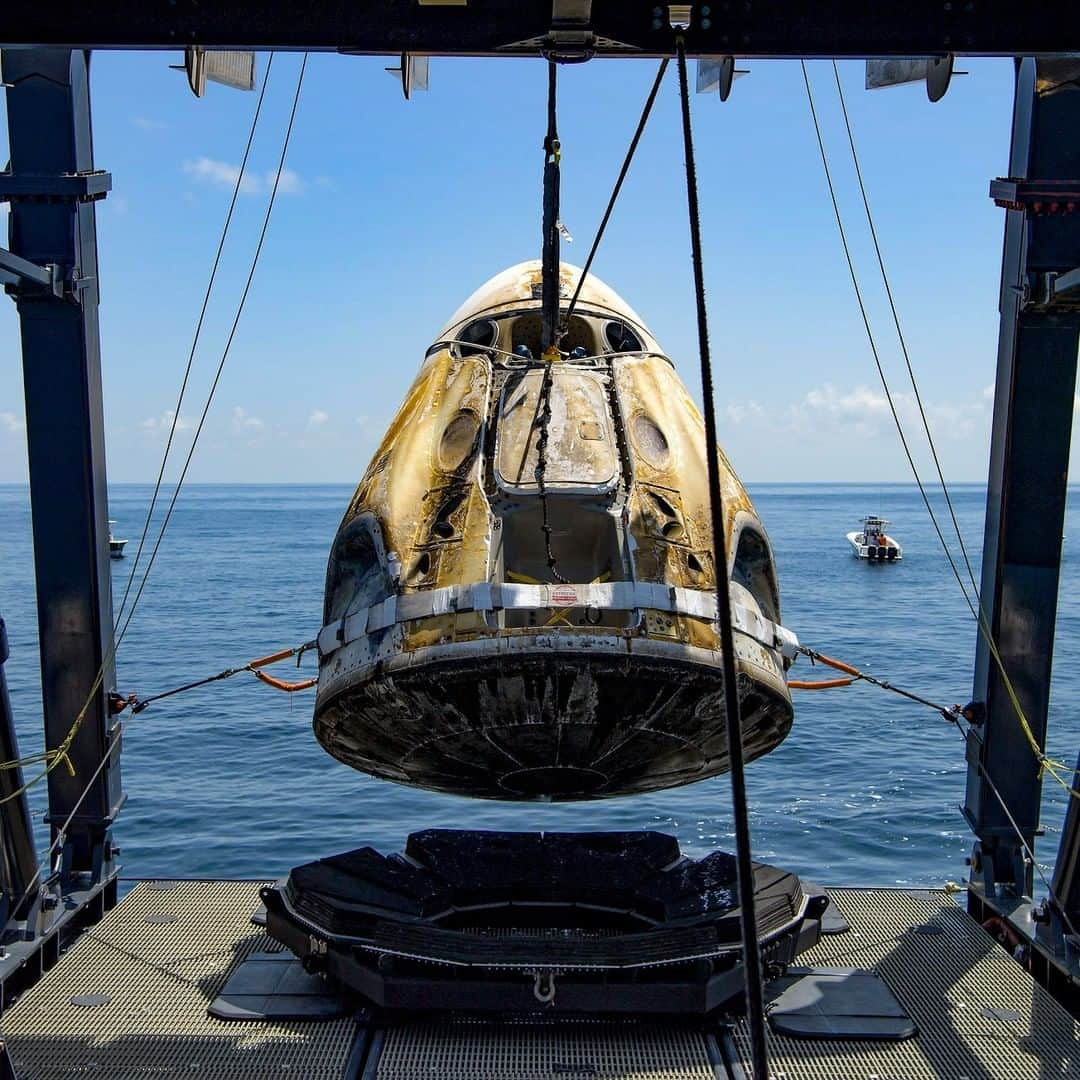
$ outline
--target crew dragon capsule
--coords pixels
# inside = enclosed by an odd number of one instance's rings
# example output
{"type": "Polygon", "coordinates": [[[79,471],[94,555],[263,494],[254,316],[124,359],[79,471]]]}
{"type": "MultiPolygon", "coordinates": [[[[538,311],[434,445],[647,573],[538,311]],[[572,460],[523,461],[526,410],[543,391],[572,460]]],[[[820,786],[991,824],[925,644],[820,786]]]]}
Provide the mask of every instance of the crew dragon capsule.
{"type": "MultiPolygon", "coordinates": [[[[314,733],[329,753],[358,770],[409,785],[466,796],[518,800],[580,800],[633,794],[681,785],[721,773],[729,767],[702,417],[641,317],[595,276],[587,276],[554,360],[541,355],[541,263],[529,261],[499,273],[472,295],[440,333],[348,506],[329,556],[314,733]]],[[[742,485],[722,453],[720,461],[745,755],[751,760],[775,748],[791,729],[792,708],[785,675],[796,642],[781,626],[778,584],[769,540],[742,485]]],[[[559,282],[563,316],[582,272],[562,263],[559,282]]]]}

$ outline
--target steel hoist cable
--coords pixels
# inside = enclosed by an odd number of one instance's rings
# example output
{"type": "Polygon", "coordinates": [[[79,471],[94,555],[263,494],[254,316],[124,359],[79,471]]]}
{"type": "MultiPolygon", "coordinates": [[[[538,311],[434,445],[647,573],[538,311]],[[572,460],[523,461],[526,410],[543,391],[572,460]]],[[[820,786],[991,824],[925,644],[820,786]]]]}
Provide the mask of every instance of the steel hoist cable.
{"type": "Polygon", "coordinates": [[[870,324],[842,219],[805,62],[800,61],[812,119],[835,218],[849,273],[873,358],[899,438],[913,476],[948,563],[969,609],[990,652],[1024,736],[1039,767],[1040,776],[1045,771],[1070,797],[1080,799],[1080,791],[1062,774],[1071,775],[1073,770],[1067,763],[1050,758],[1038,743],[997,647],[977,594],[973,602],[927,494],[901,423],[870,324]]]}
{"type": "Polygon", "coordinates": [[[567,584],[568,580],[559,572],[552,546],[552,529],[546,477],[554,364],[560,360],[559,345],[559,276],[560,254],[559,229],[561,147],[557,130],[557,66],[554,60],[548,60],[547,129],[544,141],[542,248],[542,355],[543,368],[534,421],[537,433],[535,476],[542,517],[540,528],[544,538],[546,562],[549,572],[558,583],[567,584]]]}
{"type": "MultiPolygon", "coordinates": [[[[47,763],[40,773],[0,800],[0,805],[13,800],[41,782],[62,762],[73,772],[68,753],[84,721],[94,697],[102,685],[106,668],[122,644],[148,580],[192,460],[236,333],[260,257],[278,191],[295,119],[308,56],[305,52],[300,68],[288,122],[263,222],[246,280],[223,352],[185,460],[142,577],[122,625],[95,676],[83,705],[64,739],[54,750],[46,751],[47,763]]],[[[110,744],[94,774],[95,779],[113,751],[110,744]]],[[[119,735],[119,725],[114,730],[119,735]]]]}
{"type": "Polygon", "coordinates": [[[976,601],[979,602],[979,589],[950,495],[911,361],[885,265],[867,194],[842,86],[837,62],[833,59],[832,66],[845,127],[863,205],[882,281],[888,301],[894,325],[934,464],[976,601]]]}
{"type": "Polygon", "coordinates": [[[114,631],[120,624],[136,574],[148,534],[174,438],[179,425],[182,406],[218,270],[234,214],[261,113],[274,57],[272,51],[268,57],[260,91],[214,258],[202,301],[159,469],[134,559],[114,622],[114,631]]]}
{"type": "Polygon", "coordinates": [[[754,883],[739,702],[730,599],[727,572],[727,557],[714,396],[703,269],[699,203],[692,137],[689,90],[684,38],[678,33],[676,43],[685,161],[686,183],[699,344],[711,524],[717,595],[722,671],[736,841],[736,856],[746,998],[751,1047],[752,1075],[755,1080],[769,1080],[765,1024],[762,965],[757,930],[754,883]]]}
{"type": "Polygon", "coordinates": [[[569,321],[576,307],[582,289],[598,250],[651,112],[670,61],[670,57],[664,57],[661,61],[659,68],[623,162],[608,203],[581,272],[577,285],[569,303],[562,324],[564,332],[568,327],[569,321]]]}

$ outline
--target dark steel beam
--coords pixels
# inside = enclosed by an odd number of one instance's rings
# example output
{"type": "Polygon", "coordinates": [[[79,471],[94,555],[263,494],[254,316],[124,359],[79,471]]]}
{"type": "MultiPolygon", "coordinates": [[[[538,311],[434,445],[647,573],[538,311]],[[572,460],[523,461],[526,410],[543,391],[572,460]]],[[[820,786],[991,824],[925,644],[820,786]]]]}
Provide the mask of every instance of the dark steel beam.
{"type": "MultiPolygon", "coordinates": [[[[1053,890],[1073,926],[1080,927],[1080,799],[1071,798],[1067,810],[1052,881],[1053,890]]],[[[1071,779],[1074,789],[1080,790],[1080,759],[1071,779]]]]}
{"type": "MultiPolygon", "coordinates": [[[[988,625],[1034,738],[1042,749],[1045,743],[1080,326],[1080,314],[1067,303],[1048,302],[1047,275],[1070,271],[1080,264],[1080,216],[1042,202],[1008,210],[1001,293],[1001,323],[986,515],[981,594],[988,625]]],[[[985,721],[969,738],[966,813],[979,840],[975,858],[976,878],[990,900],[1001,887],[1014,894],[1031,895],[1033,869],[1009,820],[1010,813],[1032,850],[1039,821],[1041,771],[984,635],[979,634],[973,699],[985,704],[985,721]]],[[[1028,58],[1018,66],[1010,178],[1033,182],[1080,181],[1080,90],[1073,85],[1045,93],[1036,91],[1036,62],[1028,58]]]]}
{"type": "Polygon", "coordinates": [[[106,697],[114,685],[105,456],[97,311],[98,277],[94,205],[97,184],[76,185],[83,193],[72,194],[72,176],[94,174],[91,134],[87,52],[56,49],[3,51],[11,161],[9,173],[0,173],[0,198],[10,200],[10,249],[36,265],[57,267],[62,281],[61,297],[36,285],[8,286],[16,301],[21,327],[46,747],[60,746],[89,698],[89,706],[68,757],[75,773],[62,764],[49,774],[49,817],[54,833],[74,811],[65,846],[65,869],[98,872],[109,860],[106,830],[121,801],[118,747],[93,783],[89,783],[116,735],[106,697]],[[104,678],[95,693],[89,694],[101,667],[104,678]]]}
{"type": "MultiPolygon", "coordinates": [[[[38,866],[26,793],[20,790],[24,782],[22,768],[0,770],[0,887],[0,898],[0,929],[12,918],[22,916],[35,895],[30,887],[37,877],[38,866]]],[[[10,652],[4,620],[0,617],[0,760],[10,761],[19,759],[18,744],[4,668],[10,652]]]]}
{"type": "MultiPolygon", "coordinates": [[[[450,5],[411,0],[283,0],[239,0],[213,4],[200,0],[55,0],[50,4],[9,4],[0,31],[6,44],[175,49],[188,45],[340,51],[373,54],[421,53],[435,55],[537,55],[553,24],[553,0],[476,0],[450,5]]],[[[1080,51],[1080,8],[1051,0],[954,0],[908,0],[904,3],[872,4],[862,0],[758,0],[734,3],[696,4],[685,44],[689,56],[791,57],[796,56],[874,57],[942,55],[1036,55],[1080,51]]],[[[592,0],[591,11],[592,49],[599,55],[646,56],[671,55],[674,46],[665,5],[649,0],[592,0]]]]}

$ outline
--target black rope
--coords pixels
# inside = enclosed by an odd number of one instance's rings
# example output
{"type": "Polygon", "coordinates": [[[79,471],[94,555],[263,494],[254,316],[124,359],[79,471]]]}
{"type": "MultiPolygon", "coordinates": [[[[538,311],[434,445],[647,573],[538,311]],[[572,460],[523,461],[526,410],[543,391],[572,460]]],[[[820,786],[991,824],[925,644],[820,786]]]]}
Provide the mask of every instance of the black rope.
{"type": "Polygon", "coordinates": [[[219,681],[230,678],[242,672],[251,670],[250,666],[246,665],[242,667],[226,669],[214,675],[135,701],[132,706],[132,714],[138,714],[147,708],[151,703],[200,687],[219,681]]]}
{"type": "Polygon", "coordinates": [[[880,679],[846,664],[840,665],[814,649],[799,645],[798,651],[809,658],[812,663],[820,663],[845,673],[853,681],[864,681],[888,691],[930,708],[939,713],[949,722],[955,722],[961,711],[959,706],[945,706],[898,687],[885,680],[880,679]]]}
{"type": "Polygon", "coordinates": [[[557,64],[553,61],[548,61],[547,130],[543,145],[544,150],[542,248],[542,348],[546,350],[558,346],[560,241],[559,232],[560,186],[560,161],[561,151],[557,129],[556,89],[557,81],[557,64]]]}
{"type": "Polygon", "coordinates": [[[888,299],[893,321],[935,467],[972,588],[976,603],[979,603],[979,590],[962,532],[960,528],[926,413],[897,310],[866,191],[839,73],[837,62],[833,59],[832,64],[838,95],[861,196],[884,288],[888,299]]]}
{"type": "Polygon", "coordinates": [[[758,1080],[768,1080],[768,1060],[765,1033],[762,966],[757,932],[753,873],[740,713],[729,588],[713,384],[707,321],[697,184],[693,149],[685,47],[681,33],[676,39],[686,173],[686,181],[697,314],[711,520],[725,704],[725,714],[730,762],[746,997],[752,1060],[752,1076],[758,1080]]]}
{"type": "Polygon", "coordinates": [[[221,357],[182,468],[178,478],[141,580],[120,633],[121,640],[126,632],[155,562],[182,488],[212,404],[242,316],[265,241],[290,142],[306,69],[308,54],[304,53],[298,74],[295,92],[274,178],[262,224],[247,276],[221,357]]]}
{"type": "Polygon", "coordinates": [[[588,275],[632,161],[650,115],[668,65],[670,58],[665,56],[661,62],[654,82],[628,149],[608,203],[563,320],[564,331],[568,326],[570,318],[576,306],[584,283],[588,275]]]}
{"type": "Polygon", "coordinates": [[[114,630],[120,625],[142,555],[163,481],[164,474],[180,419],[181,410],[215,281],[234,214],[262,109],[274,55],[271,51],[268,58],[258,99],[234,185],[194,332],[185,369],[153,492],[135,554],[114,623],[114,630]]]}
{"type": "Polygon", "coordinates": [[[537,399],[537,409],[534,423],[537,429],[537,458],[534,472],[542,515],[541,529],[544,539],[547,566],[553,578],[561,584],[568,580],[559,573],[552,547],[552,530],[546,482],[547,451],[551,413],[550,399],[553,380],[552,365],[558,360],[559,320],[559,277],[560,249],[558,225],[560,201],[560,146],[557,130],[557,67],[554,61],[548,61],[547,131],[544,141],[545,164],[543,178],[542,325],[543,372],[537,399]]]}

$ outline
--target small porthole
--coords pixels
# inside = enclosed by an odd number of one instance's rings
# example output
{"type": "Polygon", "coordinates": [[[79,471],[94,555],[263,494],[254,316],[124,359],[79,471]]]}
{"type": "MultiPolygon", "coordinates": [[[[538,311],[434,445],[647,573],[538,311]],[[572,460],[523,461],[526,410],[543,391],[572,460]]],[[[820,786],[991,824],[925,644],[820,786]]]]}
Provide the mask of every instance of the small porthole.
{"type": "Polygon", "coordinates": [[[649,495],[655,507],[660,513],[669,518],[678,518],[677,511],[667,499],[655,492],[650,491],[649,495]]]}
{"type": "Polygon", "coordinates": [[[407,576],[407,580],[409,584],[414,584],[426,578],[430,571],[431,567],[431,558],[430,553],[425,551],[420,553],[414,561],[407,576]]]}
{"type": "Polygon", "coordinates": [[[444,430],[438,446],[438,464],[444,472],[455,472],[473,455],[480,426],[479,416],[471,410],[461,410],[453,417],[444,430]]]}
{"type": "Polygon", "coordinates": [[[631,429],[634,443],[644,461],[655,469],[662,469],[668,464],[670,457],[670,449],[668,441],[661,430],[652,419],[643,413],[639,413],[632,422],[631,429]]]}

